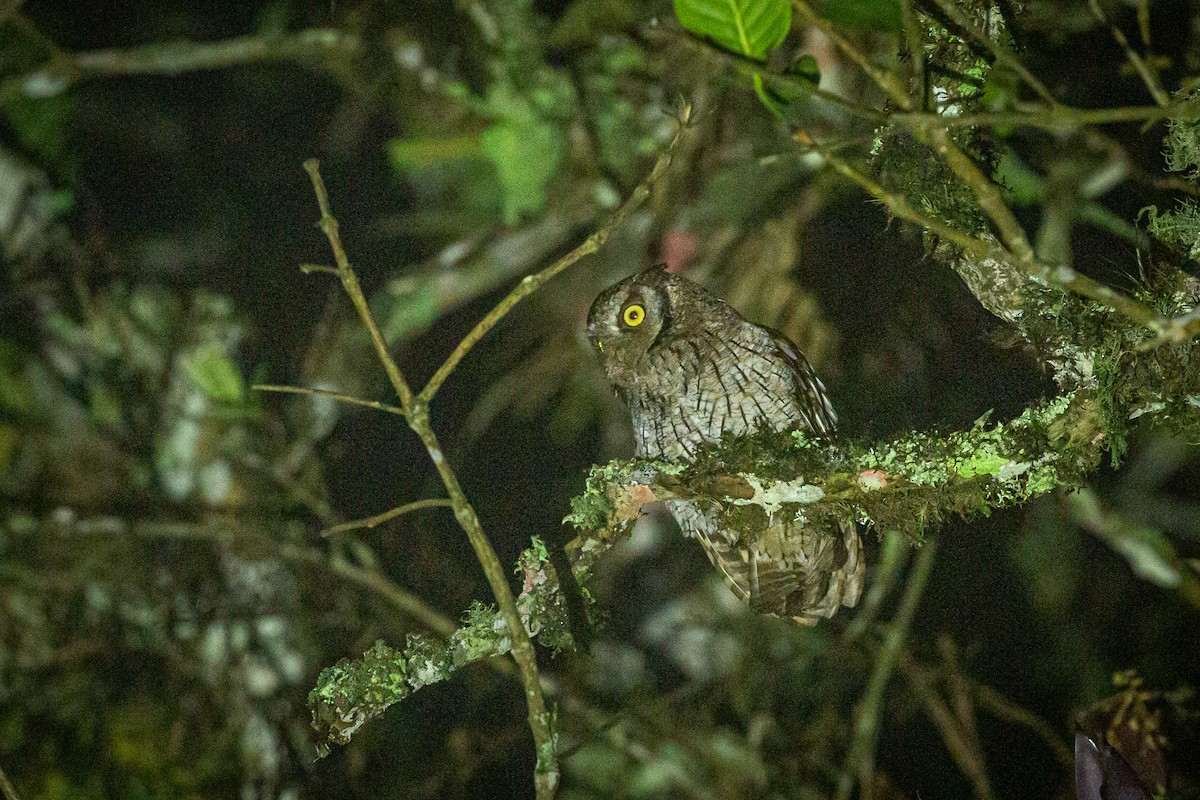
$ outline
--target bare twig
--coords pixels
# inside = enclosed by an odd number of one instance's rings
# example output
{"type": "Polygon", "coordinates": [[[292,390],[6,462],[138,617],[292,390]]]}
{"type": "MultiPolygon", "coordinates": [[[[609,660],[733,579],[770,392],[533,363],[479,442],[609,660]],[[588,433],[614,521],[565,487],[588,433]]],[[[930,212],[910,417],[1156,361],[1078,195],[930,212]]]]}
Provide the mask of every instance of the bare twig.
{"type": "Polygon", "coordinates": [[[12,784],[5,773],[2,767],[0,767],[0,791],[2,791],[5,800],[21,800],[12,784]]]}
{"type": "Polygon", "coordinates": [[[1089,7],[1094,17],[1103,24],[1107,25],[1115,41],[1123,48],[1130,63],[1158,105],[1164,107],[1170,104],[1169,94],[1164,90],[1150,65],[1133,48],[1122,30],[1109,20],[1097,0],[1089,0],[1089,7]]]}
{"type": "Polygon", "coordinates": [[[1043,740],[1059,762],[1069,770],[1073,768],[1074,757],[1070,749],[1053,727],[1043,719],[991,688],[973,681],[971,687],[976,701],[980,707],[999,719],[1023,726],[1031,730],[1043,740]]]}
{"type": "Polygon", "coordinates": [[[949,693],[955,714],[968,741],[977,752],[981,750],[969,684],[959,666],[957,650],[952,639],[944,634],[938,638],[938,650],[943,662],[949,693]]]}
{"type": "Polygon", "coordinates": [[[370,335],[380,361],[400,401],[410,427],[422,441],[445,487],[457,520],[467,536],[494,594],[511,641],[511,652],[518,668],[525,693],[528,710],[528,721],[536,748],[535,788],[538,800],[549,800],[555,796],[559,780],[559,769],[551,715],[546,706],[540,683],[535,652],[507,579],[506,571],[485,533],[474,508],[463,491],[455,473],[445,458],[439,441],[430,424],[427,398],[414,396],[399,367],[391,357],[340,239],[338,223],[331,211],[326,190],[315,159],[309,159],[304,166],[311,179],[321,212],[320,225],[330,243],[342,284],[370,335]]]}
{"type": "Polygon", "coordinates": [[[905,649],[900,658],[901,669],[934,725],[955,762],[966,777],[971,781],[975,795],[982,800],[989,800],[994,797],[986,770],[986,765],[978,740],[966,730],[961,717],[957,718],[943,698],[938,693],[934,685],[934,679],[930,669],[920,664],[905,649]]]}
{"type": "Polygon", "coordinates": [[[372,592],[394,607],[402,614],[416,621],[429,630],[443,637],[449,636],[458,627],[454,620],[429,606],[418,597],[397,585],[380,571],[361,567],[340,558],[330,558],[318,549],[288,544],[280,544],[275,547],[281,557],[298,562],[308,563],[325,569],[337,576],[372,592]]]}
{"type": "Polygon", "coordinates": [[[857,776],[862,797],[869,800],[873,783],[875,750],[885,690],[898,659],[931,570],[937,545],[931,540],[922,546],[915,561],[896,615],[887,626],[867,687],[855,711],[854,733],[844,768],[839,778],[836,795],[837,800],[849,800],[857,776]]]}
{"type": "Polygon", "coordinates": [[[326,189],[319,172],[319,162],[315,159],[310,159],[303,164],[313,184],[321,214],[319,225],[329,242],[335,258],[336,272],[370,336],[379,358],[389,379],[401,402],[401,407],[409,418],[410,426],[414,425],[411,390],[399,367],[391,357],[383,336],[373,318],[366,298],[363,292],[340,239],[338,220],[331,213],[326,189]]]}
{"type": "Polygon", "coordinates": [[[980,259],[995,256],[991,249],[985,241],[919,212],[901,195],[891,192],[845,160],[838,156],[832,148],[815,144],[807,135],[797,135],[802,144],[814,147],[839,173],[848,178],[877,200],[883,203],[892,215],[912,222],[940,237],[954,243],[967,252],[980,259]]]}
{"type": "Polygon", "coordinates": [[[285,560],[321,568],[340,578],[370,591],[425,628],[446,637],[458,627],[453,620],[427,605],[419,598],[394,583],[379,571],[358,566],[343,559],[333,558],[316,548],[279,541],[272,537],[240,532],[228,525],[158,522],[131,522],[113,517],[98,517],[71,522],[71,530],[84,535],[110,535],[130,534],[141,537],[252,545],[285,560]]]}
{"type": "Polygon", "coordinates": [[[342,523],[328,528],[322,532],[322,536],[329,536],[361,528],[366,528],[370,529],[403,515],[415,511],[430,508],[453,508],[452,502],[445,498],[432,498],[410,502],[383,513],[362,519],[342,523]]]}
{"type": "Polygon", "coordinates": [[[207,43],[185,41],[162,44],[151,44],[124,50],[101,50],[72,54],[59,54],[40,69],[10,79],[3,84],[3,96],[15,89],[28,95],[51,96],[65,92],[76,83],[95,78],[161,74],[172,75],[190,71],[217,69],[246,64],[283,61],[313,61],[323,59],[343,59],[354,57],[362,48],[358,36],[332,28],[316,28],[281,37],[248,36],[207,43]]]}
{"type": "Polygon", "coordinates": [[[870,59],[837,30],[832,23],[816,12],[806,0],[792,0],[792,6],[804,21],[820,30],[826,36],[848,57],[900,108],[906,111],[914,110],[909,94],[896,76],[890,72],[881,70],[871,63],[870,59]]]}
{"type": "Polygon", "coordinates": [[[458,364],[484,336],[524,299],[565,269],[598,250],[627,217],[649,196],[652,189],[669,167],[676,147],[692,121],[692,106],[686,103],[680,113],[678,130],[670,143],[660,156],[648,176],[638,185],[630,196],[606,223],[572,251],[538,273],[527,276],[504,298],[474,326],[435,373],[419,394],[420,403],[428,404],[458,364]]]}
{"type": "Polygon", "coordinates": [[[311,395],[326,397],[342,403],[366,407],[402,416],[406,414],[402,408],[375,401],[371,401],[343,394],[321,389],[280,385],[260,384],[254,384],[250,387],[255,390],[270,392],[311,395]]]}

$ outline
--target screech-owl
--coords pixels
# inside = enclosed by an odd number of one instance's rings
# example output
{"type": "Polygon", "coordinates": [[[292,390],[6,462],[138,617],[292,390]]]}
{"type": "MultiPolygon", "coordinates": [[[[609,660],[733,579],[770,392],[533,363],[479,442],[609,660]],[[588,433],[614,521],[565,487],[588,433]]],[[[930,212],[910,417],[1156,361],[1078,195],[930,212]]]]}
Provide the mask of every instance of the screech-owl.
{"type": "MultiPolygon", "coordinates": [[[[797,429],[823,436],[833,435],[837,420],[822,385],[804,355],[781,333],[745,320],[735,309],[694,283],[657,266],[625,279],[603,291],[591,305],[586,334],[598,352],[608,379],[630,409],[638,456],[677,462],[691,462],[702,445],[719,441],[724,434],[748,434],[764,428],[777,431],[797,429]]],[[[855,525],[851,520],[835,529],[812,529],[776,514],[765,529],[746,537],[724,526],[715,512],[704,510],[691,501],[673,500],[666,503],[684,533],[698,539],[731,591],[758,612],[810,625],[859,600],[864,581],[865,557],[855,525]]]]}

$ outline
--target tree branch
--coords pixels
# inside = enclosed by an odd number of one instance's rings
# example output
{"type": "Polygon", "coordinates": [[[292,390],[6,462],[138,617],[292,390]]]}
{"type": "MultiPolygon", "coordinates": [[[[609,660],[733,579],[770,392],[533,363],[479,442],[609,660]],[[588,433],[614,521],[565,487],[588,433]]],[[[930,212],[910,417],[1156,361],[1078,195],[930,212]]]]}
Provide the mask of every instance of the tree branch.
{"type": "Polygon", "coordinates": [[[57,55],[47,64],[39,69],[7,80],[0,89],[0,98],[15,92],[41,97],[60,95],[76,84],[90,79],[139,75],[176,75],[184,72],[227,68],[232,66],[266,62],[353,58],[362,50],[361,41],[357,36],[334,28],[315,28],[280,37],[247,36],[205,43],[187,41],[151,44],[124,50],[116,49],[57,55]]]}
{"type": "Polygon", "coordinates": [[[311,159],[304,164],[311,178],[321,213],[320,225],[328,239],[336,261],[338,276],[370,335],[378,356],[399,399],[410,427],[422,441],[442,480],[459,523],[473,548],[499,605],[526,696],[529,725],[534,739],[537,756],[535,784],[538,799],[550,800],[557,790],[559,771],[551,715],[546,707],[540,684],[534,648],[523,625],[502,564],[483,530],[477,514],[462,489],[454,472],[445,459],[440,443],[430,424],[427,401],[414,397],[399,367],[391,357],[340,240],[337,220],[332,216],[317,160],[311,159]]]}
{"type": "Polygon", "coordinates": [[[608,221],[569,253],[536,274],[527,276],[486,315],[474,327],[462,340],[421,391],[419,397],[422,403],[429,403],[457,365],[484,336],[524,299],[561,272],[599,249],[628,216],[649,197],[651,190],[669,168],[677,145],[692,123],[692,107],[686,103],[680,112],[677,131],[669,144],[659,157],[652,170],[608,221]]]}
{"type": "Polygon", "coordinates": [[[929,576],[936,551],[936,543],[930,542],[922,547],[915,561],[896,615],[888,625],[865,692],[855,711],[854,734],[843,772],[840,776],[835,797],[839,800],[849,800],[854,783],[856,771],[862,798],[870,800],[874,781],[875,750],[885,690],[898,659],[929,576]]]}

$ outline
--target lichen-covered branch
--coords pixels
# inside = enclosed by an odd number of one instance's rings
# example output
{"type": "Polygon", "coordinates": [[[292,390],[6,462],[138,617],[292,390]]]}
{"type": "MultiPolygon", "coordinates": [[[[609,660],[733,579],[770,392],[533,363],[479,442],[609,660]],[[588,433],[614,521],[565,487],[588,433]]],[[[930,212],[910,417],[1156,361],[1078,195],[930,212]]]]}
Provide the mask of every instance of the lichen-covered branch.
{"type": "MultiPolygon", "coordinates": [[[[616,461],[594,467],[567,520],[580,534],[568,547],[575,577],[585,594],[597,561],[626,534],[646,503],[667,499],[692,499],[728,517],[789,514],[817,525],[854,516],[862,523],[921,542],[930,527],[951,516],[971,517],[1022,504],[1054,490],[1079,487],[1108,451],[1118,455],[1132,423],[1146,419],[1182,432],[1200,432],[1200,371],[1196,346],[1177,345],[1143,353],[1115,350],[1126,330],[1111,324],[1118,316],[1102,309],[1069,307],[1067,313],[1088,312],[1099,317],[1088,322],[1072,317],[1074,335],[1107,329],[1109,338],[1084,339],[1087,352],[1098,354],[1086,386],[1030,406],[1015,419],[991,424],[987,414],[968,429],[949,432],[913,432],[876,444],[819,441],[799,433],[765,433],[729,440],[688,466],[642,460],[616,461]]],[[[316,724],[332,741],[345,742],[363,723],[421,687],[446,679],[460,666],[508,652],[511,645],[497,611],[478,605],[466,614],[463,626],[446,640],[413,634],[402,649],[378,644],[356,661],[345,660],[323,672],[310,698],[316,724]]],[[[564,597],[544,547],[537,541],[518,561],[524,587],[517,602],[526,631],[554,648],[573,646],[564,597]]],[[[1058,326],[1065,342],[1069,322],[1061,317],[1041,323],[1058,326]]],[[[738,531],[764,528],[745,521],[729,525],[738,531]]],[[[1034,324],[1027,316],[1017,315],[1023,324],[1034,324]]]]}
{"type": "Polygon", "coordinates": [[[1092,396],[1080,391],[1032,406],[1014,420],[988,426],[986,416],[969,429],[943,434],[916,432],[871,446],[816,441],[802,434],[764,434],[731,441],[686,469],[640,461],[616,462],[593,471],[584,495],[575,499],[575,511],[568,519],[586,531],[623,524],[636,518],[642,501],[687,498],[711,504],[717,512],[728,516],[786,514],[817,524],[843,519],[848,513],[882,531],[897,531],[919,542],[929,526],[951,515],[970,516],[1021,503],[1057,488],[1077,486],[1099,462],[1104,448],[1100,409],[1092,396]]]}
{"type": "MultiPolygon", "coordinates": [[[[423,633],[409,634],[403,647],[396,648],[379,641],[358,659],[344,659],[322,671],[309,697],[313,723],[326,741],[345,745],[364,723],[383,713],[387,708],[425,686],[448,679],[458,668],[489,658],[508,654],[513,646],[503,617],[495,607],[476,603],[464,616],[462,626],[445,638],[423,633]]],[[[543,643],[556,649],[572,646],[566,607],[544,545],[536,538],[519,560],[519,571],[524,575],[524,590],[516,601],[523,624],[530,637],[540,635],[543,643]]],[[[576,576],[589,577],[591,565],[602,550],[592,547],[590,555],[575,564],[576,576]]]]}

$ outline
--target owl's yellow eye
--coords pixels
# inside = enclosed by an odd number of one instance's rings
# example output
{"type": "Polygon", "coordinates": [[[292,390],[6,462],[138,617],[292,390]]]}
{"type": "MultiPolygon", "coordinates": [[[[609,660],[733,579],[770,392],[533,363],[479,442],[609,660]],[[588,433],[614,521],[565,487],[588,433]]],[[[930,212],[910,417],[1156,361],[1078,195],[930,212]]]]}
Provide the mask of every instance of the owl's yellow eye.
{"type": "Polygon", "coordinates": [[[626,325],[630,327],[636,327],[644,321],[645,317],[645,311],[642,305],[636,304],[630,304],[623,310],[623,320],[626,325]]]}

